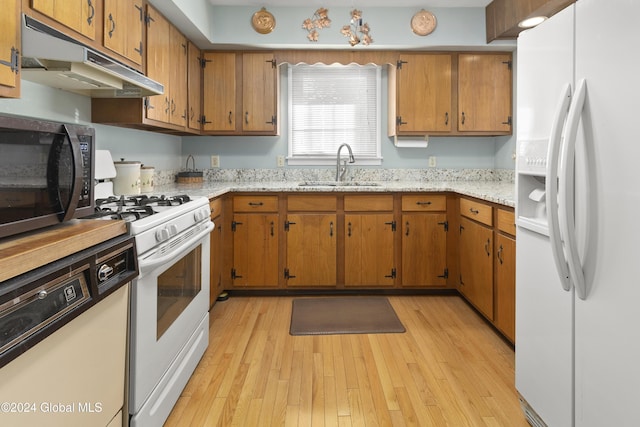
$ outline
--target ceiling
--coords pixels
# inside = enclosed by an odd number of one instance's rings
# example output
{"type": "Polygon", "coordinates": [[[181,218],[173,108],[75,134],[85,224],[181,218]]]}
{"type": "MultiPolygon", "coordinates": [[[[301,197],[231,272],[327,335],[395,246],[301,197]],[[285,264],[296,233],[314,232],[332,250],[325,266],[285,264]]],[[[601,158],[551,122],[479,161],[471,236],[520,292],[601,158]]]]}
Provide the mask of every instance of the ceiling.
{"type": "MultiPolygon", "coordinates": [[[[334,7],[344,7],[346,6],[359,8],[366,7],[409,7],[432,8],[457,7],[476,7],[485,8],[492,0],[306,0],[303,5],[308,6],[329,8],[334,7]]],[[[301,0],[209,0],[210,4],[218,6],[246,6],[269,7],[301,7],[301,0]]]]}

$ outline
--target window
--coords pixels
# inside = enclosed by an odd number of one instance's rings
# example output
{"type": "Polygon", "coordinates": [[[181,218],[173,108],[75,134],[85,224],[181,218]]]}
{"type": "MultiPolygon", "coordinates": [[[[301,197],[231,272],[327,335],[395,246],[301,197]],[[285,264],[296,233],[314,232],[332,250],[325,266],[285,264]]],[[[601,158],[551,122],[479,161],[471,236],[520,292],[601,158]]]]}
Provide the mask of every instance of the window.
{"type": "Polygon", "coordinates": [[[381,71],[379,66],[371,65],[311,65],[302,64],[288,66],[289,95],[289,150],[288,163],[295,165],[314,165],[335,164],[337,149],[343,142],[351,145],[357,165],[381,164],[380,127],[380,91],[381,71]]]}

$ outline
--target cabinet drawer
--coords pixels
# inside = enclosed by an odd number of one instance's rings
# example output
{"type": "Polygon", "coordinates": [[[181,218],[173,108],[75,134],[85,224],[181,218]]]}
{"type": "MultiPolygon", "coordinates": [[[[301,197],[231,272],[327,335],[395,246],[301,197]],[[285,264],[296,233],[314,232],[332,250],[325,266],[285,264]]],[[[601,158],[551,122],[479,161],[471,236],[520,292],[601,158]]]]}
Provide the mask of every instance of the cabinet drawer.
{"type": "Polygon", "coordinates": [[[336,196],[328,195],[292,195],[288,197],[287,204],[288,211],[335,211],[337,208],[337,200],[336,196]]]}
{"type": "Polygon", "coordinates": [[[425,194],[421,195],[402,195],[402,211],[446,211],[446,195],[438,195],[425,194]]]}
{"type": "Polygon", "coordinates": [[[272,195],[270,196],[234,196],[233,203],[234,212],[278,212],[278,196],[272,195]]]}
{"type": "Polygon", "coordinates": [[[346,195],[344,198],[344,211],[393,211],[393,195],[346,195]]]}
{"type": "Polygon", "coordinates": [[[216,199],[212,199],[209,203],[211,212],[211,218],[218,216],[222,213],[222,201],[221,197],[216,199]]]}
{"type": "Polygon", "coordinates": [[[474,220],[480,222],[489,226],[493,226],[492,215],[492,207],[486,204],[465,198],[460,198],[460,211],[461,215],[474,220]]]}
{"type": "Polygon", "coordinates": [[[516,227],[515,226],[515,217],[514,212],[509,210],[503,209],[497,209],[497,226],[500,231],[507,233],[511,235],[515,236],[516,227]]]}

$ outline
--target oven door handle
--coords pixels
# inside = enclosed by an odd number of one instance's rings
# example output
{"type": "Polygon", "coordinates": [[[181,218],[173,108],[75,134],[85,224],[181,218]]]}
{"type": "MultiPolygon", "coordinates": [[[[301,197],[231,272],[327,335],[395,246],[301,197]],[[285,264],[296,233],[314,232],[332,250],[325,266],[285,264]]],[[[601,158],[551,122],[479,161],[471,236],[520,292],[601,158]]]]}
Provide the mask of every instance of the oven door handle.
{"type": "Polygon", "coordinates": [[[176,258],[176,256],[188,251],[200,244],[201,240],[214,229],[214,224],[210,221],[205,224],[205,229],[200,232],[194,237],[192,239],[194,243],[187,246],[180,247],[177,251],[173,251],[161,257],[148,259],[139,259],[138,264],[141,277],[144,272],[166,263],[176,258]]]}

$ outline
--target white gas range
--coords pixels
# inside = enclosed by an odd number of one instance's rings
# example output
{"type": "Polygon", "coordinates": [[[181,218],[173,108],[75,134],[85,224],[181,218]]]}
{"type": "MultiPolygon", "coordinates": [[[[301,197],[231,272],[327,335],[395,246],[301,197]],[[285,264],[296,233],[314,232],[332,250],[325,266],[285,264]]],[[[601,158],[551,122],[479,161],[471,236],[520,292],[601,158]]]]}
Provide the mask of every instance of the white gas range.
{"type": "MultiPolygon", "coordinates": [[[[209,201],[206,197],[150,195],[110,195],[111,182],[105,182],[106,187],[96,191],[96,218],[118,218],[127,221],[129,234],[135,237],[140,275],[132,282],[131,305],[129,398],[130,426],[162,425],[170,412],[208,345],[210,242],[210,232],[215,228],[210,219],[209,201]]],[[[97,171],[96,179],[110,178],[103,175],[99,176],[97,171]]]]}

